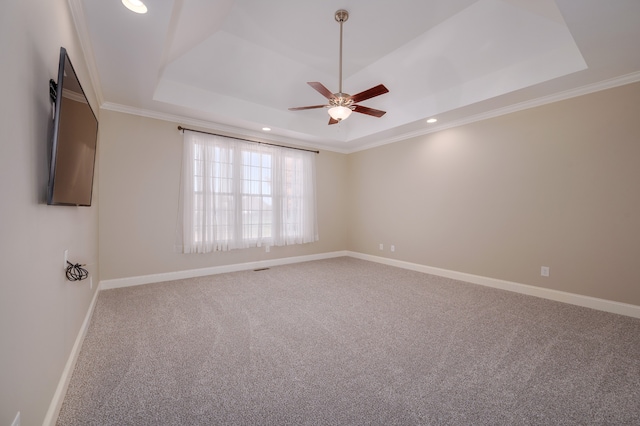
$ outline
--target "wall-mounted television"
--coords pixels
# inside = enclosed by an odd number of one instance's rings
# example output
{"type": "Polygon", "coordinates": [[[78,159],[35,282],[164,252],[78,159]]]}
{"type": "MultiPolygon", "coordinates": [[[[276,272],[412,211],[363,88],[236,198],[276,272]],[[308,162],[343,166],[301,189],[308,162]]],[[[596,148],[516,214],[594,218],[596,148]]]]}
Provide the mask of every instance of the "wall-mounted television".
{"type": "Polygon", "coordinates": [[[98,130],[98,121],[90,105],[74,70],[65,48],[61,46],[57,81],[50,81],[50,95],[54,105],[52,137],[50,143],[50,162],[49,177],[47,189],[47,205],[58,205],[91,206],[98,130]]]}

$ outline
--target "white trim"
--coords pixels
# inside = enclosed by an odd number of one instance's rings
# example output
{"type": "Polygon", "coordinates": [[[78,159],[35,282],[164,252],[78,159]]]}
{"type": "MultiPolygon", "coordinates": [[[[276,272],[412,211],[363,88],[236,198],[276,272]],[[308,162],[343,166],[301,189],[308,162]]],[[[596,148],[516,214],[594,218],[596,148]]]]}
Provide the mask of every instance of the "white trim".
{"type": "Polygon", "coordinates": [[[348,151],[348,154],[354,153],[428,134],[442,131],[448,129],[501,116],[520,111],[577,97],[633,83],[640,81],[640,72],[632,73],[572,89],[506,106],[438,125],[425,128],[380,140],[348,151]]]}
{"type": "Polygon", "coordinates": [[[93,90],[95,94],[98,108],[104,101],[104,97],[102,91],[101,83],[92,45],[90,39],[89,31],[87,27],[83,5],[81,0],[68,0],[69,7],[72,15],[72,19],[75,25],[77,35],[89,74],[93,90]]]}
{"type": "Polygon", "coordinates": [[[184,126],[192,126],[219,132],[227,133],[231,136],[235,136],[247,138],[252,138],[258,141],[270,142],[295,146],[300,147],[346,154],[348,150],[322,145],[278,135],[267,136],[264,132],[257,132],[242,128],[211,121],[200,120],[178,115],[171,114],[109,102],[103,102],[100,107],[102,109],[132,115],[164,121],[178,123],[184,126]]]}
{"type": "Polygon", "coordinates": [[[355,252],[348,251],[347,255],[351,257],[420,272],[458,280],[466,282],[509,291],[594,309],[636,318],[640,318],[640,306],[571,293],[508,281],[481,276],[434,267],[381,257],[355,252]]]}
{"type": "Polygon", "coordinates": [[[43,426],[55,426],[59,414],[75,365],[94,310],[99,292],[99,289],[96,289],[86,315],[77,336],[55,392],[43,422],[43,426]]]}
{"type": "Polygon", "coordinates": [[[640,318],[640,306],[545,288],[487,277],[445,269],[345,250],[311,255],[266,260],[204,268],[116,279],[100,281],[100,290],[105,290],[182,279],[262,268],[346,256],[444,277],[471,283],[570,304],[632,317],[640,318]]]}
{"type": "Polygon", "coordinates": [[[210,275],[269,267],[346,256],[396,267],[458,280],[470,283],[514,292],[575,305],[631,317],[640,318],[640,306],[575,294],[497,279],[460,272],[398,260],[349,251],[345,250],[318,254],[285,258],[258,261],[191,270],[173,272],[101,281],[98,288],[95,292],[84,320],[64,369],[59,383],[44,420],[43,426],[54,426],[61,407],[85,336],[94,310],[98,295],[101,290],[111,289],[210,275]]]}
{"type": "MultiPolygon", "coordinates": [[[[501,116],[512,113],[609,89],[640,81],[640,71],[639,71],[560,92],[495,109],[471,116],[434,126],[429,126],[425,128],[382,139],[353,149],[348,148],[349,140],[345,141],[345,149],[327,146],[321,143],[316,143],[283,137],[275,139],[265,139],[265,135],[241,128],[210,121],[194,119],[183,116],[171,114],[109,102],[100,103],[100,108],[113,111],[171,122],[180,123],[220,131],[233,133],[239,136],[257,138],[261,140],[292,144],[298,146],[340,153],[349,154],[417,137],[476,122],[501,116]]],[[[79,0],[68,0],[72,2],[79,0]]]]}
{"type": "Polygon", "coordinates": [[[264,268],[289,264],[340,257],[348,256],[347,250],[309,255],[256,261],[244,263],[226,265],[204,268],[171,272],[140,276],[116,279],[105,280],[100,282],[100,289],[105,290],[133,286],[176,280],[225,273],[264,268]]]}

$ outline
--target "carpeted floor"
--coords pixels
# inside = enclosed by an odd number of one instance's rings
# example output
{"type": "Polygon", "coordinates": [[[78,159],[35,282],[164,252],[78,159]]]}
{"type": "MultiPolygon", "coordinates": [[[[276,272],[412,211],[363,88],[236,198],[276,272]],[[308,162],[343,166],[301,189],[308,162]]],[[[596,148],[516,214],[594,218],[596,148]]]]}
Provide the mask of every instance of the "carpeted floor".
{"type": "Polygon", "coordinates": [[[100,294],[58,421],[58,425],[541,425],[640,424],[640,320],[508,292],[350,258],[338,258],[265,269],[104,291],[100,294]]]}

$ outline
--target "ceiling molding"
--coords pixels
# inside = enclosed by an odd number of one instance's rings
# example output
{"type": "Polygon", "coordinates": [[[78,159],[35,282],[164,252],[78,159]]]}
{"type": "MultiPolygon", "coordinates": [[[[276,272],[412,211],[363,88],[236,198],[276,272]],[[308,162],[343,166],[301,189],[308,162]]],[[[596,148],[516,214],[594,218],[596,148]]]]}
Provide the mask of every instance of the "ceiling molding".
{"type": "Polygon", "coordinates": [[[629,74],[562,92],[515,104],[471,116],[465,118],[419,130],[402,134],[394,137],[388,138],[350,150],[346,153],[353,153],[409,139],[476,122],[544,105],[569,99],[633,83],[640,81],[640,72],[635,72],[629,74]]]}
{"type": "Polygon", "coordinates": [[[200,120],[178,115],[164,113],[108,102],[101,104],[101,109],[165,121],[188,126],[193,126],[213,131],[228,133],[230,136],[234,136],[255,139],[256,141],[283,144],[299,147],[310,148],[318,150],[347,154],[348,150],[344,150],[325,146],[306,143],[296,139],[278,136],[274,137],[266,137],[267,133],[253,131],[242,128],[205,120],[200,120]]]}
{"type": "Polygon", "coordinates": [[[351,120],[339,126],[329,126],[319,112],[289,112],[291,106],[320,104],[319,94],[302,83],[311,80],[327,83],[334,80],[338,33],[331,2],[298,2],[291,0],[275,0],[268,4],[251,0],[178,0],[156,1],[146,16],[127,12],[118,1],[66,0],[66,17],[76,34],[67,37],[79,58],[85,52],[83,72],[88,86],[93,82],[92,105],[96,96],[101,108],[226,131],[240,135],[344,153],[356,152],[529,108],[640,80],[640,56],[635,54],[640,33],[640,2],[590,3],[576,7],[574,0],[465,0],[424,2],[411,0],[402,3],[404,12],[396,21],[387,18],[398,10],[395,2],[357,9],[347,31],[361,37],[347,37],[343,82],[348,87],[373,87],[382,82],[392,93],[366,102],[366,106],[388,112],[383,119],[351,120]],[[281,16],[296,16],[281,26],[281,16]],[[431,117],[438,117],[437,123],[425,123],[431,117]],[[266,125],[274,129],[268,133],[261,130],[266,125]],[[291,38],[292,31],[305,36],[291,38]],[[374,31],[382,25],[389,31],[374,31]]]}
{"type": "Polygon", "coordinates": [[[592,93],[640,81],[640,71],[630,74],[569,90],[512,105],[442,124],[384,139],[353,149],[341,149],[306,143],[295,139],[283,137],[273,138],[267,138],[264,133],[255,132],[241,128],[204,120],[200,120],[178,115],[174,115],[107,102],[100,105],[102,109],[187,125],[223,132],[239,136],[253,138],[267,142],[283,143],[297,146],[347,154],[358,152],[401,141],[492,118],[592,93]]]}
{"type": "Polygon", "coordinates": [[[95,58],[89,32],[86,24],[86,20],[83,6],[81,0],[68,0],[69,6],[81,48],[88,71],[93,91],[95,94],[98,106],[104,103],[104,98],[98,69],[96,65],[95,58]]]}

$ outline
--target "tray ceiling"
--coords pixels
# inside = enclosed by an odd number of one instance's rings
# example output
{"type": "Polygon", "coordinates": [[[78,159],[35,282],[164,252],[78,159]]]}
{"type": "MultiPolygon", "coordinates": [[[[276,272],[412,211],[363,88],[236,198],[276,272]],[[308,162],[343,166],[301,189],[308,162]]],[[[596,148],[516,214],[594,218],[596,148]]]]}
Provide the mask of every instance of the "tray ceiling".
{"type": "Polygon", "coordinates": [[[86,29],[86,55],[92,62],[101,105],[105,108],[195,122],[208,127],[266,138],[260,129],[266,125],[272,129],[267,138],[348,152],[392,141],[548,99],[640,79],[640,56],[635,45],[640,38],[640,2],[619,0],[614,2],[561,0],[403,0],[374,3],[363,0],[308,2],[281,0],[262,2],[251,0],[147,0],[149,12],[141,16],[130,12],[117,0],[95,2],[80,0],[74,4],[84,21],[77,27],[86,29]],[[336,9],[348,9],[350,17],[344,25],[343,91],[353,94],[381,83],[391,92],[364,102],[365,106],[388,111],[381,119],[357,114],[336,125],[328,126],[328,113],[323,109],[291,112],[288,107],[322,104],[326,100],[305,83],[318,80],[333,92],[338,92],[339,24],[333,19],[336,9]],[[425,122],[430,116],[440,119],[434,126],[425,122]]]}

